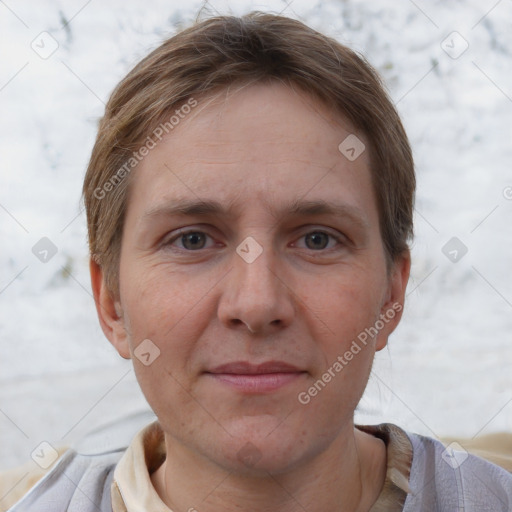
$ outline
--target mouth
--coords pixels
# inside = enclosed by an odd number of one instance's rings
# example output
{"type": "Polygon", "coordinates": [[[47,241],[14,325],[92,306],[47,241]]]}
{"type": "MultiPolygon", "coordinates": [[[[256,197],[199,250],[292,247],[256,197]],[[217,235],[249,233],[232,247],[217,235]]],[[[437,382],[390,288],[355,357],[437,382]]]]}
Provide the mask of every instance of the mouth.
{"type": "Polygon", "coordinates": [[[265,393],[275,391],[287,385],[304,376],[307,372],[287,363],[279,361],[272,361],[266,362],[256,365],[243,361],[238,361],[218,366],[206,372],[207,375],[215,380],[222,385],[226,385],[239,391],[247,393],[265,393]]]}

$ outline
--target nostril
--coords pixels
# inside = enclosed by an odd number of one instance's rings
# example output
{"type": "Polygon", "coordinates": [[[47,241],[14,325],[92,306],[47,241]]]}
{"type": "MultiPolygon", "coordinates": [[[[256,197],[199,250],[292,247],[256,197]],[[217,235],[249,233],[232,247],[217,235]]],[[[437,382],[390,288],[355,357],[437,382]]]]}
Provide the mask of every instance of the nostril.
{"type": "Polygon", "coordinates": [[[236,319],[232,319],[231,322],[232,324],[237,326],[242,324],[245,325],[252,334],[256,333],[256,330],[252,329],[250,325],[246,322],[240,319],[234,318],[236,319]]]}

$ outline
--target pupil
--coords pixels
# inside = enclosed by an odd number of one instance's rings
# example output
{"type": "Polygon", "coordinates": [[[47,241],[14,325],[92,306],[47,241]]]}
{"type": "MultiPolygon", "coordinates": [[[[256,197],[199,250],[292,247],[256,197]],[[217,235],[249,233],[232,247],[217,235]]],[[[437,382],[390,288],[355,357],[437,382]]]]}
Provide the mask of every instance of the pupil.
{"type": "Polygon", "coordinates": [[[193,249],[202,248],[204,245],[204,238],[202,234],[200,233],[189,233],[185,235],[184,234],[183,243],[184,247],[188,249],[193,249]]]}
{"type": "Polygon", "coordinates": [[[308,234],[306,241],[307,246],[312,249],[325,248],[326,245],[328,240],[327,239],[327,235],[324,233],[314,233],[309,235],[308,234]],[[312,244],[307,243],[312,241],[312,244]]]}

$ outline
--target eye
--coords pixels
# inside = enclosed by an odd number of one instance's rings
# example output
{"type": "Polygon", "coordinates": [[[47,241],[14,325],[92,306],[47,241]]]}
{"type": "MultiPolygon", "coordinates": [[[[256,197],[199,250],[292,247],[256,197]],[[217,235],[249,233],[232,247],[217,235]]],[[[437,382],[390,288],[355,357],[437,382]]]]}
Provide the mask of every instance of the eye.
{"type": "Polygon", "coordinates": [[[304,244],[306,248],[311,250],[318,251],[335,248],[336,244],[343,242],[340,238],[333,235],[324,231],[316,230],[318,231],[313,231],[302,236],[300,240],[304,239],[304,244]]]}
{"type": "Polygon", "coordinates": [[[206,248],[207,243],[209,238],[213,242],[210,236],[203,232],[199,231],[189,231],[187,232],[181,232],[177,235],[170,239],[165,245],[174,246],[174,247],[178,244],[176,248],[189,251],[194,251],[206,248]]]}

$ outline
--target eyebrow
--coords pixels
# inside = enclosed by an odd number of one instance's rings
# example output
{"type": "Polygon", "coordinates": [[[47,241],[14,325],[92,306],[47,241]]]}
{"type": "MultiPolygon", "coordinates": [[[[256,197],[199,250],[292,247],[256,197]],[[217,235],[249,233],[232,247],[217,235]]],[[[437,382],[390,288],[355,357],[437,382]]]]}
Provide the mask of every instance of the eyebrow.
{"type": "MultiPolygon", "coordinates": [[[[333,202],[322,200],[296,200],[283,207],[276,208],[267,206],[267,208],[275,218],[281,218],[285,216],[293,216],[300,217],[330,215],[337,217],[345,217],[360,227],[366,229],[369,227],[369,223],[363,211],[356,207],[345,203],[333,202]]],[[[150,209],[143,214],[144,220],[162,216],[169,217],[180,215],[185,216],[197,216],[201,217],[214,216],[226,216],[232,213],[232,204],[227,208],[220,203],[216,201],[204,199],[196,199],[194,200],[184,199],[162,205],[158,205],[150,209]]]]}
{"type": "Polygon", "coordinates": [[[195,200],[187,200],[185,199],[162,205],[158,205],[150,209],[143,214],[143,219],[150,219],[162,216],[168,217],[180,215],[189,216],[204,216],[221,215],[229,212],[219,203],[215,201],[199,199],[195,200]]]}
{"type": "Polygon", "coordinates": [[[287,210],[291,215],[300,216],[310,216],[331,215],[337,217],[345,217],[361,227],[365,229],[369,227],[369,223],[362,210],[354,206],[345,203],[331,202],[323,200],[312,200],[310,201],[295,201],[289,206],[287,210]]]}

